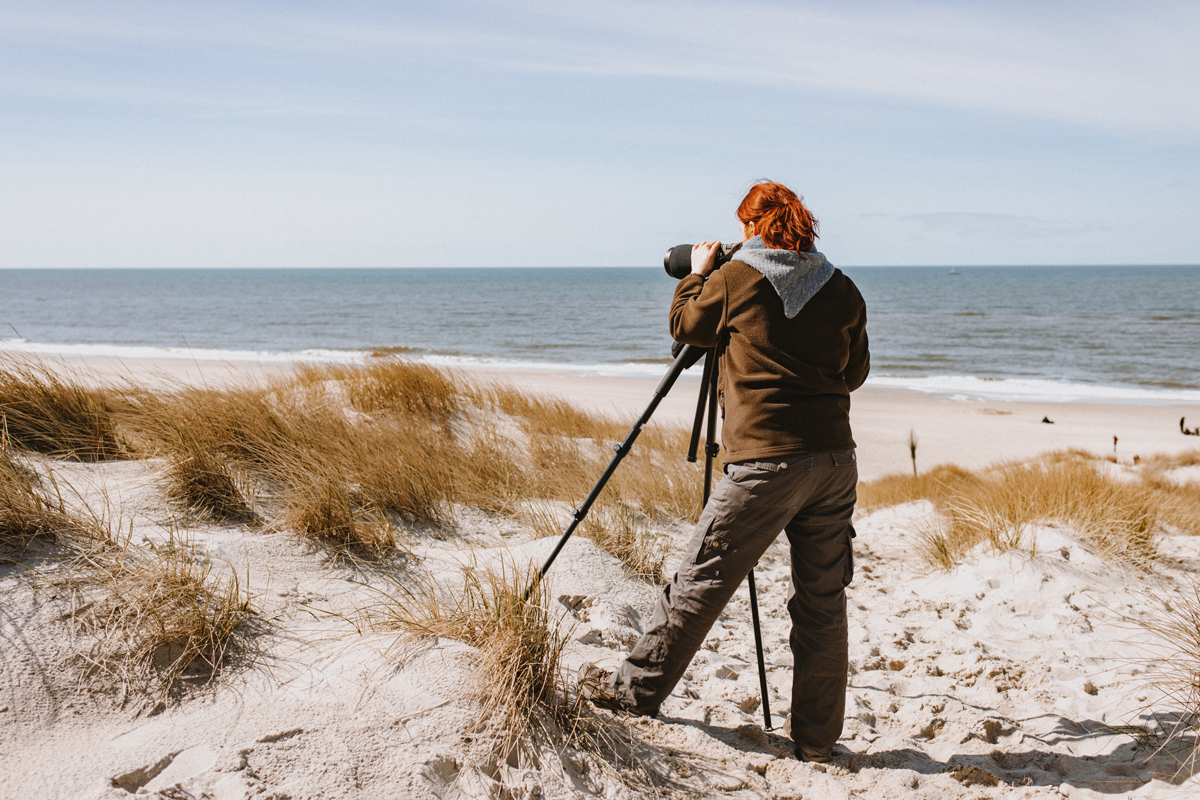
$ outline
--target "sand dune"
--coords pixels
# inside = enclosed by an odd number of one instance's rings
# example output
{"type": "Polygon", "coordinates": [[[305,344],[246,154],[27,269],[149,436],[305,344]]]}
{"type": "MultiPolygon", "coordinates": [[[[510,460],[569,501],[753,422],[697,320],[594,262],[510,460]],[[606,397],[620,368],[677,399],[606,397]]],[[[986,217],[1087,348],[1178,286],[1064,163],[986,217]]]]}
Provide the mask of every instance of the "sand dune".
{"type": "MultiPolygon", "coordinates": [[[[464,565],[540,563],[553,545],[514,520],[461,507],[455,529],[436,535],[411,530],[408,559],[393,565],[390,578],[337,561],[285,530],[193,522],[183,529],[157,484],[166,465],[157,459],[82,465],[32,456],[30,466],[79,491],[73,503],[108,509],[138,547],[180,541],[219,574],[238,573],[253,597],[262,631],[230,670],[158,708],[90,680],[76,655],[86,643],[68,622],[74,597],[51,581],[62,565],[31,550],[19,564],[0,564],[0,795],[16,798],[263,798],[636,797],[652,784],[662,797],[1173,797],[1197,789],[1189,756],[1132,736],[1154,710],[1171,710],[1152,686],[1155,639],[1135,622],[1161,609],[1161,598],[1189,589],[1200,565],[1200,539],[1163,530],[1159,560],[1149,572],[1103,559],[1068,525],[1040,525],[1018,549],[1000,553],[980,549],[949,573],[931,570],[916,544],[938,514],[928,501],[919,501],[858,515],[855,580],[850,589],[852,672],[845,733],[832,764],[797,763],[783,728],[791,683],[786,614],[787,552],[777,541],[757,571],[773,729],[764,730],[746,592],[740,590],[657,720],[596,715],[620,730],[630,758],[616,766],[601,752],[562,745],[497,759],[489,731],[478,723],[476,650],[446,639],[398,648],[396,636],[369,623],[408,569],[452,584],[464,565]]],[[[911,468],[906,445],[910,427],[922,436],[918,459],[974,467],[1069,446],[1099,451],[1119,435],[1119,458],[1181,451],[1177,409],[1065,406],[1050,410],[1055,427],[1038,422],[1047,411],[1016,404],[967,403],[888,392],[856,394],[855,420],[865,478],[911,468]]],[[[627,574],[616,560],[579,535],[568,544],[551,575],[551,611],[567,638],[566,665],[616,663],[642,630],[657,588],[627,574]]],[[[653,382],[508,375],[511,380],[608,410],[639,408],[653,382]]],[[[663,408],[664,419],[690,420],[694,398],[680,395],[663,408]]],[[[682,524],[658,531],[677,553],[691,531],[682,524]]]]}

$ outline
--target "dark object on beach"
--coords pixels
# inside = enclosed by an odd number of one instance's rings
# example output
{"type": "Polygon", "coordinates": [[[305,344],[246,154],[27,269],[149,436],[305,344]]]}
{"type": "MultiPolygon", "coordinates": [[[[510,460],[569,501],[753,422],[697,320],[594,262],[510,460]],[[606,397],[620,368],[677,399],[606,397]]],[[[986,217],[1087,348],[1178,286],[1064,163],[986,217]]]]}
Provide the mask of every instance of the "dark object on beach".
{"type": "Polygon", "coordinates": [[[1054,424],[1053,421],[1048,418],[1048,416],[1044,416],[1042,421],[1041,422],[1045,424],[1054,424]]]}
{"type": "Polygon", "coordinates": [[[910,442],[909,440],[910,451],[913,467],[914,478],[917,477],[917,469],[916,456],[918,439],[915,433],[915,430],[910,429],[910,442]]]}
{"type": "Polygon", "coordinates": [[[1180,422],[1180,427],[1182,434],[1187,435],[1200,436],[1200,426],[1190,430],[1185,425],[1185,417],[1181,417],[1180,422]]]}
{"type": "Polygon", "coordinates": [[[1117,451],[1118,437],[1114,435],[1113,439],[1114,449],[1114,455],[1115,455],[1117,451]]]}

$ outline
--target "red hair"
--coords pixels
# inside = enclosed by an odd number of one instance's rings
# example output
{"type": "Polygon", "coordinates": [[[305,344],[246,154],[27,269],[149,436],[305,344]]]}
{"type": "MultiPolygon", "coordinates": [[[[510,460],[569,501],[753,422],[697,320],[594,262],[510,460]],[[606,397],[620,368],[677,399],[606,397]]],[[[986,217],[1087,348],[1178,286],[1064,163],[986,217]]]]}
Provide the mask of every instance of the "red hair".
{"type": "Polygon", "coordinates": [[[762,236],[765,247],[775,249],[782,249],[804,252],[811,250],[818,235],[818,221],[804,205],[802,199],[785,186],[764,180],[757,183],[751,188],[737,209],[737,217],[744,224],[754,223],[756,233],[762,236]]]}

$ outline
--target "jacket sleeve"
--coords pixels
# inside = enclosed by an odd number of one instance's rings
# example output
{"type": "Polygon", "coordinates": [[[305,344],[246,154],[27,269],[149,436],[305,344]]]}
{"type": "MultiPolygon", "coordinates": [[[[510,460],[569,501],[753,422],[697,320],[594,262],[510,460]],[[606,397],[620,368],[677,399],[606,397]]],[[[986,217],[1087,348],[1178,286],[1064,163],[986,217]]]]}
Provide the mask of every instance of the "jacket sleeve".
{"type": "Polygon", "coordinates": [[[707,281],[695,274],[689,275],[680,280],[676,288],[670,311],[670,333],[676,341],[704,348],[716,346],[725,315],[726,297],[726,285],[722,270],[716,270],[707,281]]]}
{"type": "Polygon", "coordinates": [[[850,331],[849,356],[846,368],[844,372],[844,378],[849,391],[853,391],[861,387],[869,373],[870,365],[870,360],[866,328],[867,318],[865,304],[859,299],[860,309],[857,321],[850,331]]]}

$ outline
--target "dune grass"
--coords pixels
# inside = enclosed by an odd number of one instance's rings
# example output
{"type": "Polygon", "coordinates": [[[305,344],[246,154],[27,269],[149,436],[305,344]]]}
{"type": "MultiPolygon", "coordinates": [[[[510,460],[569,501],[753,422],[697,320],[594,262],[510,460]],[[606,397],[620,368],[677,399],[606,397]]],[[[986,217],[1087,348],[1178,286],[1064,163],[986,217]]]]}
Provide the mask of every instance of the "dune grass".
{"type": "Polygon", "coordinates": [[[572,520],[572,511],[565,503],[541,500],[524,502],[516,511],[514,517],[524,523],[537,539],[561,535],[569,525],[572,520]]]}
{"type": "Polygon", "coordinates": [[[96,642],[88,652],[81,654],[95,680],[117,682],[123,689],[159,702],[177,694],[189,684],[213,678],[245,646],[252,631],[253,606],[235,571],[218,575],[207,561],[193,552],[186,542],[173,537],[167,543],[144,550],[127,546],[112,558],[91,559],[60,582],[81,595],[74,622],[96,642]]]}
{"type": "Polygon", "coordinates": [[[940,511],[940,521],[922,532],[922,544],[927,560],[936,567],[950,569],[981,544],[1000,551],[1020,547],[1037,548],[1029,535],[1034,526],[1056,522],[1071,525],[1102,555],[1114,561],[1146,567],[1156,558],[1156,528],[1169,514],[1161,496],[1147,490],[1144,481],[1117,479],[1102,460],[1078,452],[1054,453],[1030,462],[1004,465],[975,474],[955,467],[940,467],[916,478],[896,475],[860,486],[864,511],[921,498],[931,500],[940,511]]]}
{"type": "Polygon", "coordinates": [[[283,381],[265,388],[186,389],[145,399],[140,408],[138,425],[144,437],[174,465],[168,476],[168,493],[195,510],[239,514],[257,503],[242,488],[250,483],[258,483],[265,492],[261,505],[274,508],[280,521],[319,543],[378,553],[396,544],[386,514],[395,514],[412,521],[447,524],[453,520],[451,468],[458,451],[442,417],[383,414],[352,418],[321,382],[308,375],[301,381],[283,381]],[[237,473],[251,478],[238,484],[237,473]]]}
{"type": "Polygon", "coordinates": [[[1145,737],[1151,745],[1170,753],[1176,758],[1179,768],[1176,774],[1163,777],[1185,779],[1195,772],[1200,754],[1200,584],[1193,580],[1181,589],[1159,592],[1147,597],[1151,611],[1144,616],[1123,617],[1125,623],[1149,632],[1154,637],[1147,646],[1145,672],[1147,684],[1161,693],[1161,697],[1155,702],[1151,717],[1157,724],[1157,729],[1129,725],[1124,731],[1130,735],[1145,737]]]}
{"type": "MultiPolygon", "coordinates": [[[[559,398],[529,395],[507,387],[493,388],[480,393],[485,403],[513,420],[524,434],[525,442],[511,441],[517,451],[525,450],[525,489],[529,497],[577,502],[585,498],[614,454],[611,447],[625,438],[634,419],[620,420],[580,409],[559,398]]],[[[630,505],[657,522],[699,518],[703,466],[685,462],[689,432],[677,426],[652,423],[641,432],[632,450],[600,496],[604,502],[630,505]]]]}
{"type": "Polygon", "coordinates": [[[666,578],[663,571],[667,556],[666,544],[653,531],[646,517],[628,505],[613,503],[594,507],[589,515],[580,526],[580,532],[587,536],[601,549],[617,558],[633,575],[656,584],[665,584],[666,578]]]}
{"type": "Polygon", "coordinates": [[[22,552],[31,544],[38,541],[57,546],[75,554],[92,552],[112,544],[112,537],[104,524],[97,518],[73,513],[67,509],[52,476],[46,479],[40,478],[37,473],[21,464],[13,454],[0,448],[0,548],[16,553],[22,552]]]}
{"type": "Polygon", "coordinates": [[[481,770],[495,776],[499,765],[537,770],[539,783],[548,777],[569,792],[580,787],[557,783],[556,767],[542,763],[549,757],[582,759],[598,773],[587,778],[588,785],[597,788],[619,782],[637,796],[660,796],[662,788],[675,786],[673,772],[679,761],[664,762],[655,747],[645,744],[623,718],[598,714],[571,689],[572,680],[564,671],[563,655],[569,635],[552,616],[546,583],[536,583],[537,565],[520,568],[504,562],[496,567],[465,567],[456,582],[439,583],[429,578],[401,587],[373,607],[373,622],[377,628],[399,631],[398,652],[403,654],[439,638],[453,639],[477,648],[476,667],[478,682],[464,691],[474,692],[480,706],[474,732],[487,751],[481,770]]]}
{"type": "MultiPolygon", "coordinates": [[[[107,522],[98,514],[68,507],[52,464],[38,471],[23,463],[17,452],[23,450],[69,460],[91,462],[131,457],[137,453],[119,432],[107,390],[87,387],[79,374],[56,372],[35,363],[6,361],[0,364],[0,546],[19,552],[38,540],[56,546],[71,558],[52,582],[79,595],[72,618],[97,642],[92,650],[82,655],[93,672],[162,698],[187,680],[210,675],[226,659],[251,610],[236,577],[216,578],[210,568],[173,540],[168,545],[145,553],[126,542],[122,548],[107,522]]],[[[190,478],[168,478],[168,484],[203,487],[203,494],[186,502],[219,511],[235,502],[229,486],[222,486],[223,464],[197,461],[207,454],[194,450],[186,462],[177,452],[168,472],[189,472],[190,478]]]]}
{"type": "MultiPolygon", "coordinates": [[[[395,358],[380,358],[361,366],[302,366],[293,377],[254,387],[179,386],[159,393],[133,388],[110,398],[103,390],[86,388],[80,376],[60,377],[42,367],[17,361],[0,372],[5,443],[62,457],[88,460],[130,456],[161,456],[168,462],[161,482],[167,499],[188,512],[222,522],[279,524],[326,547],[382,555],[396,547],[395,521],[452,529],[460,504],[519,518],[530,503],[579,503],[588,494],[632,422],[582,410],[559,398],[530,395],[509,387],[473,384],[450,372],[395,358]],[[118,435],[114,417],[119,415],[123,436],[118,435]]],[[[601,496],[591,528],[595,539],[637,573],[649,577],[661,572],[658,549],[644,527],[699,517],[702,467],[684,461],[688,433],[681,428],[649,425],[601,496]]],[[[10,530],[34,508],[27,490],[22,513],[13,499],[10,530]]]]}
{"type": "Polygon", "coordinates": [[[230,462],[220,454],[201,447],[195,447],[188,451],[174,451],[168,456],[169,465],[163,480],[166,497],[191,511],[221,522],[256,524],[260,520],[250,505],[249,494],[230,462]]]}
{"type": "Polygon", "coordinates": [[[1200,535],[1200,484],[1194,483],[1181,484],[1170,479],[1170,471],[1176,468],[1200,465],[1200,449],[1169,456],[1152,456],[1142,462],[1140,474],[1142,485],[1158,509],[1161,521],[1191,535],[1200,535]]]}
{"type": "Polygon", "coordinates": [[[128,448],[117,431],[106,395],[102,390],[87,387],[68,373],[65,377],[36,362],[5,358],[0,364],[0,433],[6,446],[78,461],[95,461],[124,458],[128,455],[128,448]]]}
{"type": "Polygon", "coordinates": [[[285,527],[329,547],[334,551],[349,550],[372,556],[384,556],[394,551],[397,545],[395,531],[386,516],[366,498],[336,478],[314,476],[314,483],[295,487],[283,517],[285,527]]]}
{"type": "Polygon", "coordinates": [[[521,517],[522,504],[533,492],[534,483],[529,467],[521,456],[520,443],[502,434],[494,419],[481,415],[472,422],[470,433],[466,435],[459,449],[461,461],[453,466],[456,501],[493,513],[521,517]]]}
{"type": "Polygon", "coordinates": [[[873,481],[861,483],[857,489],[857,509],[868,512],[921,499],[938,502],[979,484],[982,478],[978,475],[953,465],[941,465],[917,476],[911,476],[904,473],[889,475],[873,481]]]}
{"type": "Polygon", "coordinates": [[[451,372],[420,363],[391,358],[378,358],[364,365],[303,365],[297,369],[297,382],[311,384],[331,382],[341,387],[351,405],[356,411],[366,414],[385,413],[422,419],[443,425],[448,424],[452,416],[461,409],[465,395],[470,394],[465,380],[451,372]]]}
{"type": "MultiPolygon", "coordinates": [[[[260,388],[180,388],[172,392],[131,396],[128,426],[149,453],[167,456],[171,466],[164,480],[168,496],[192,511],[223,519],[246,518],[252,509],[323,545],[382,554],[395,545],[396,537],[388,532],[390,519],[451,529],[459,504],[516,517],[531,503],[581,503],[612,456],[611,445],[625,437],[627,424],[577,408],[559,398],[531,396],[511,388],[473,384],[450,372],[396,358],[381,358],[362,366],[302,367],[295,377],[260,388]]],[[[603,494],[603,505],[629,509],[658,524],[699,516],[701,467],[685,463],[686,431],[650,425],[603,494]]],[[[629,563],[641,574],[653,573],[653,555],[647,550],[629,563]]],[[[632,553],[632,543],[647,539],[626,534],[622,552],[632,553]]]]}
{"type": "Polygon", "coordinates": [[[443,526],[452,525],[456,519],[453,504],[458,498],[455,470],[464,459],[461,446],[448,430],[424,424],[410,417],[389,416],[356,425],[350,433],[349,448],[338,467],[342,475],[349,476],[371,503],[386,512],[397,514],[407,519],[443,526]]]}
{"type": "Polygon", "coordinates": [[[506,758],[532,739],[570,735],[578,716],[578,706],[569,700],[567,679],[563,672],[562,657],[567,640],[551,617],[545,584],[536,580],[537,566],[521,567],[503,563],[494,567],[464,567],[455,585],[443,584],[427,577],[410,586],[396,586],[397,591],[376,607],[375,622],[383,628],[399,630],[401,646],[441,637],[453,639],[478,649],[478,697],[480,704],[479,731],[498,726],[500,733],[498,753],[506,758]]]}

